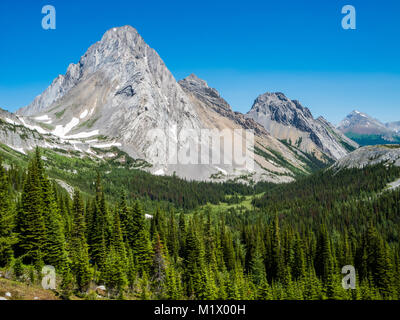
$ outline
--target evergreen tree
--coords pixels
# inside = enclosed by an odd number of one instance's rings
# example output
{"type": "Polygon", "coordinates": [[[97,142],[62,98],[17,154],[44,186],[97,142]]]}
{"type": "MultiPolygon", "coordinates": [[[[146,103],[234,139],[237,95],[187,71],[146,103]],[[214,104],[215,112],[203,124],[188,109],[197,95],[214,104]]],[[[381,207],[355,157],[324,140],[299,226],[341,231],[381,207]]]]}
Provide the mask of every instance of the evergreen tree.
{"type": "Polygon", "coordinates": [[[26,263],[33,263],[38,266],[43,264],[45,239],[46,233],[45,224],[43,214],[43,200],[40,176],[40,169],[37,162],[33,160],[31,160],[28,167],[28,171],[23,190],[21,200],[21,205],[19,209],[17,218],[18,246],[18,251],[19,255],[23,256],[26,263]]]}
{"type": "Polygon", "coordinates": [[[83,201],[79,191],[75,190],[74,192],[72,208],[73,220],[69,249],[71,261],[71,267],[72,271],[75,276],[78,290],[82,291],[86,290],[91,279],[91,272],[89,262],[88,246],[87,245],[85,235],[85,218],[83,201]]]}
{"type": "Polygon", "coordinates": [[[13,232],[14,216],[11,200],[10,187],[6,172],[2,165],[1,160],[0,161],[0,267],[9,264],[13,255],[12,247],[16,242],[16,238],[13,232]]]}

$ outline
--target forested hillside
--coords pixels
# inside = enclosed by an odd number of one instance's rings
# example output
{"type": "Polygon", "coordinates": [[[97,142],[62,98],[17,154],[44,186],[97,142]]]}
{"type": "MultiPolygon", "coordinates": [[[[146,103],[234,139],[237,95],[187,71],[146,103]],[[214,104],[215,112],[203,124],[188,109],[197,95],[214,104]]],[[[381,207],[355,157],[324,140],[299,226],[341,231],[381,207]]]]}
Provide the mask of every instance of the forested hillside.
{"type": "MultiPolygon", "coordinates": [[[[222,185],[221,197],[226,197],[226,190],[249,195],[254,195],[254,206],[243,210],[232,208],[228,210],[194,206],[191,211],[160,208],[144,212],[141,194],[120,192],[119,199],[103,186],[109,183],[94,171],[92,180],[87,182],[94,186],[85,192],[85,196],[76,188],[72,197],[48,177],[46,158],[37,149],[26,170],[18,166],[0,167],[0,269],[7,271],[11,278],[28,283],[39,283],[42,265],[56,266],[59,293],[66,299],[72,295],[91,299],[90,287],[105,284],[109,298],[144,299],[396,299],[400,298],[399,215],[400,190],[384,191],[388,183],[400,178],[400,168],[380,165],[359,170],[322,171],[293,183],[281,185],[258,185],[253,191],[250,187],[222,185]],[[357,272],[357,285],[355,290],[343,290],[341,268],[345,265],[354,265],[357,272]],[[261,198],[255,196],[261,189],[264,194],[261,198]],[[153,215],[152,219],[145,219],[145,213],[153,215]]],[[[201,185],[196,189],[214,193],[216,186],[211,185],[208,191],[201,185]]],[[[131,184],[141,184],[132,188],[142,188],[144,181],[132,179],[131,184]]],[[[175,178],[168,178],[173,186],[175,178]]]]}
{"type": "MultiPolygon", "coordinates": [[[[143,161],[133,159],[123,152],[117,149],[112,150],[115,156],[103,160],[91,158],[81,153],[55,149],[40,149],[41,157],[44,161],[43,165],[50,178],[54,180],[67,182],[72,187],[77,187],[82,192],[84,198],[95,193],[95,179],[99,174],[103,182],[103,188],[109,201],[114,203],[119,201],[121,194],[125,194],[131,199],[140,199],[144,207],[150,209],[160,207],[172,207],[185,210],[191,210],[201,205],[209,203],[217,204],[225,199],[226,195],[231,195],[237,193],[244,195],[252,194],[252,189],[247,185],[233,181],[222,183],[215,183],[196,181],[188,181],[174,176],[155,176],[141,169],[149,164],[143,161]]],[[[24,168],[28,166],[30,156],[22,154],[0,143],[0,158],[4,159],[5,165],[19,168],[18,173],[21,177],[15,181],[17,190],[21,190],[23,185],[24,168]]],[[[261,187],[266,183],[260,183],[261,187]]]]}

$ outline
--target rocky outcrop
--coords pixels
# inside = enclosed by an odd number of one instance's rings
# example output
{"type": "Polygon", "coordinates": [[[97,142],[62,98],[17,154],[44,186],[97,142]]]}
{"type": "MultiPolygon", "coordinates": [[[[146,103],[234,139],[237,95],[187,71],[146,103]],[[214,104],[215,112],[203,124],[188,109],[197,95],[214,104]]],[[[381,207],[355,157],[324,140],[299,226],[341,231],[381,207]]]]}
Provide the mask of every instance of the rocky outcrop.
{"type": "Polygon", "coordinates": [[[368,146],[362,147],[354,151],[336,162],[332,167],[336,169],[353,168],[363,168],[370,165],[380,164],[400,166],[400,145],[378,145],[376,146],[368,146]]]}

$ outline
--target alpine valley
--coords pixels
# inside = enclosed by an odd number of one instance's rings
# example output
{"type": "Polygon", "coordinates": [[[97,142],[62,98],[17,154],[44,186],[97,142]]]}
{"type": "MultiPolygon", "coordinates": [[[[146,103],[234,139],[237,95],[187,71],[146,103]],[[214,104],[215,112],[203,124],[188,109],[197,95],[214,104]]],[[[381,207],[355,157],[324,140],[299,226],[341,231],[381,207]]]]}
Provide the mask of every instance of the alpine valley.
{"type": "MultiPolygon", "coordinates": [[[[125,299],[196,300],[303,300],[341,299],[352,300],[400,299],[400,167],[399,122],[383,123],[358,111],[352,112],[336,127],[322,117],[315,118],[307,107],[279,92],[268,92],[258,95],[247,114],[237,113],[217,91],[192,73],[178,82],[154,49],[150,48],[132,26],[125,26],[109,30],[43,92],[28,105],[13,113],[0,109],[0,300],[90,299],[95,300],[125,299]],[[185,145],[206,155],[221,154],[230,162],[175,163],[159,161],[160,157],[185,145]],[[208,140],[199,139],[205,130],[216,132],[245,132],[244,136],[224,136],[224,143],[210,144],[208,140]],[[54,289],[42,288],[42,267],[52,265],[56,272],[54,289]],[[342,266],[354,266],[355,282],[350,289],[342,284],[342,266]],[[226,141],[242,151],[245,166],[237,161],[227,146],[226,141]]],[[[175,309],[163,304],[158,314],[186,315],[186,309],[175,309]]]]}

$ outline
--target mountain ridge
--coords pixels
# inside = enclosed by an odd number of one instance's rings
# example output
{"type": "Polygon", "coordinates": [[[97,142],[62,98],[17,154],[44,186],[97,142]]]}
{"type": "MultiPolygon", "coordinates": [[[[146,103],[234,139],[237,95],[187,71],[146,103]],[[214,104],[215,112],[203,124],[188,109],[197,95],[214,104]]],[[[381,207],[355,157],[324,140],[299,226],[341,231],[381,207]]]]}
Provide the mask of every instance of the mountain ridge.
{"type": "MultiPolygon", "coordinates": [[[[65,75],[59,75],[44,92],[29,105],[17,111],[16,116],[20,123],[44,136],[53,136],[62,143],[70,144],[73,149],[84,154],[102,157],[96,150],[117,147],[135,159],[142,159],[151,164],[150,172],[157,175],[170,175],[174,173],[183,178],[198,180],[224,180],[240,178],[281,182],[292,181],[296,175],[311,173],[314,161],[327,163],[346,154],[357,145],[343,136],[323,118],[314,119],[309,109],[304,107],[296,100],[291,101],[282,93],[275,93],[274,98],[291,105],[283,111],[278,109],[274,114],[284,126],[295,125],[297,138],[290,143],[290,136],[281,135],[267,127],[256,117],[251,116],[251,110],[246,114],[235,112],[217,90],[208,86],[207,82],[192,74],[177,82],[157,52],[148,46],[137,30],[130,26],[109,29],[99,41],[93,44],[76,64],[70,64],[65,75]],[[237,141],[234,134],[228,140],[236,149],[240,144],[245,145],[245,166],[236,164],[231,153],[228,157],[231,164],[220,163],[192,164],[170,163],[159,159],[170,155],[170,151],[189,145],[197,152],[203,148],[208,152],[225,153],[225,146],[209,146],[208,142],[197,139],[205,129],[224,131],[244,130],[246,137],[241,136],[237,141]],[[165,140],[153,135],[154,131],[163,136],[165,140]],[[254,134],[254,141],[248,137],[248,132],[254,134]],[[248,167],[248,161],[255,163],[252,168],[248,167]],[[181,134],[190,131],[191,135],[181,134]],[[301,139],[308,140],[301,144],[301,139]]],[[[256,101],[262,100],[263,94],[256,101]]]]}
{"type": "Polygon", "coordinates": [[[335,127],[322,117],[314,119],[310,110],[306,107],[302,106],[298,100],[292,100],[288,98],[281,92],[267,92],[258,96],[251,109],[246,116],[253,119],[263,125],[265,129],[274,136],[287,141],[301,150],[308,153],[316,153],[317,157],[321,159],[327,156],[336,160],[358,147],[357,144],[346,137],[340,132],[335,129],[335,127]]]}
{"type": "MultiPolygon", "coordinates": [[[[258,180],[288,181],[293,179],[293,170],[306,173],[309,165],[301,160],[298,155],[268,133],[258,123],[233,110],[216,90],[208,87],[207,83],[193,75],[178,83],[154,49],[150,48],[136,30],[128,26],[108,30],[101,40],[92,45],[76,64],[70,64],[65,75],[58,76],[47,89],[28,106],[18,111],[18,116],[37,123],[36,127],[45,126],[50,129],[41,132],[54,135],[66,141],[74,140],[74,147],[85,152],[93,152],[90,144],[116,146],[135,158],[149,160],[153,165],[150,172],[161,175],[176,173],[182,177],[190,179],[213,179],[217,176],[224,180],[245,175],[249,175],[258,180]],[[157,130],[161,131],[173,148],[186,144],[192,145],[198,150],[206,145],[191,137],[180,138],[179,134],[190,129],[199,136],[202,129],[211,129],[228,130],[243,129],[247,132],[255,132],[258,154],[252,149],[247,150],[246,158],[256,161],[254,171],[232,165],[209,165],[184,166],[179,164],[157,163],[153,160],[162,155],[164,146],[160,140],[149,137],[147,133],[157,130]],[[284,158],[286,162],[278,164],[276,153],[284,158]],[[82,144],[89,145],[88,149],[81,149],[82,144]],[[174,135],[174,127],[178,134],[174,135]]],[[[242,144],[248,142],[248,138],[241,138],[242,144]]]]}

